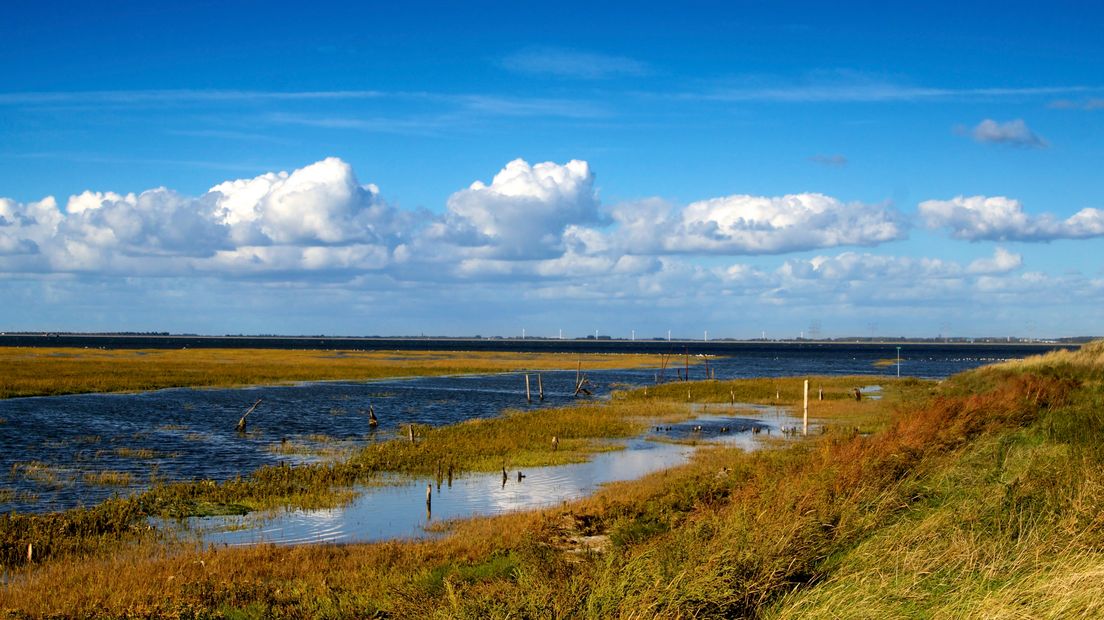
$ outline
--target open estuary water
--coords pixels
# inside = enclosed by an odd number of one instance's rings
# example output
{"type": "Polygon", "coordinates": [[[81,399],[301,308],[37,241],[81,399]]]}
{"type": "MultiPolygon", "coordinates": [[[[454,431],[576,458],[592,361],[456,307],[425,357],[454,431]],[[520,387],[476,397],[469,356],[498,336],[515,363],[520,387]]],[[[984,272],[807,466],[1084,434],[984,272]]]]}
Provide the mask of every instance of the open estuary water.
{"type": "MultiPolygon", "coordinates": [[[[506,408],[552,407],[572,403],[575,371],[542,372],[546,400],[526,404],[521,374],[437,377],[359,382],[328,382],[232,389],[171,389],[135,394],[96,394],[0,400],[0,511],[42,512],[96,503],[117,494],[127,494],[146,488],[156,479],[230,478],[278,462],[301,462],[320,457],[297,454],[296,448],[354,448],[369,442],[395,437],[409,423],[439,425],[498,415],[506,408]],[[234,429],[240,415],[258,398],[263,402],[250,417],[249,432],[242,437],[234,429]],[[377,431],[369,431],[367,409],[372,406],[381,423],[377,431]]],[[[733,350],[709,362],[717,379],[786,375],[825,374],[896,375],[896,367],[876,367],[876,360],[896,357],[896,345],[870,345],[817,347],[762,345],[733,350]]],[[[1038,352],[1021,347],[905,345],[902,350],[902,375],[939,379],[976,366],[1038,352]]],[[[566,497],[547,495],[547,501],[565,500],[612,478],[598,471],[618,471],[618,457],[613,452],[582,468],[577,486],[552,477],[549,486],[568,490],[566,497]]],[[[606,397],[613,388],[654,383],[657,370],[585,370],[595,387],[595,398],[606,397]]],[[[664,464],[680,450],[648,443],[626,452],[650,452],[649,462],[664,464]]],[[[691,378],[705,378],[701,364],[691,367],[691,378]]],[[[675,379],[673,366],[682,364],[681,355],[667,372],[667,380],[675,379]]],[[[543,474],[536,472],[529,479],[534,488],[543,474]]],[[[628,468],[635,476],[644,473],[638,468],[628,468]]],[[[518,505],[516,500],[503,500],[503,505],[518,505]]]]}

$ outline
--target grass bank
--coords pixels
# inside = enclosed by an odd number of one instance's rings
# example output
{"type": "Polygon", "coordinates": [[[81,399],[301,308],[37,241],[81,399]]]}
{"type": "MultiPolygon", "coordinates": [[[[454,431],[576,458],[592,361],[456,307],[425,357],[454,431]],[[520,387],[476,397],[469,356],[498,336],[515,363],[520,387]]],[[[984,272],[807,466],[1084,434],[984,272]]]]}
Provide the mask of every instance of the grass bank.
{"type": "Polygon", "coordinates": [[[585,369],[608,368],[659,367],[662,357],[655,355],[480,352],[339,351],[317,351],[250,349],[101,350],[97,349],[0,347],[0,398],[96,392],[144,391],[173,387],[221,387],[326,380],[346,380],[357,381],[397,377],[568,369],[575,368],[580,361],[585,369]]]}

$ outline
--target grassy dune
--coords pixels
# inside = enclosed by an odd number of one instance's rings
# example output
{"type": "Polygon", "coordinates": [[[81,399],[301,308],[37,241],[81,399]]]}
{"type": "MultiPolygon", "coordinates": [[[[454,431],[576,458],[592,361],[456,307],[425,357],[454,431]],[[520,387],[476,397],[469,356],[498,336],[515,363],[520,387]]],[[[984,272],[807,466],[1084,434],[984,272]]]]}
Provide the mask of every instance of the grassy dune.
{"type": "MultiPolygon", "coordinates": [[[[1083,350],[965,373],[940,384],[910,381],[888,384],[884,400],[857,402],[844,398],[853,378],[826,389],[827,401],[813,403],[827,425],[826,433],[773,450],[747,454],[734,449],[706,448],[689,465],[605,488],[593,497],[556,509],[462,522],[443,540],[362,545],[183,550],[145,542],[83,557],[66,556],[18,571],[12,583],[0,589],[0,609],[15,615],[214,617],[590,618],[1093,617],[1104,611],[1104,516],[1104,343],[1083,350]]],[[[690,384],[692,398],[725,400],[736,389],[769,400],[800,382],[782,378],[774,389],[768,380],[690,384]]],[[[685,384],[620,395],[608,407],[671,407],[686,403],[685,384]]]]}
{"type": "Polygon", "coordinates": [[[504,372],[531,370],[570,369],[582,362],[584,369],[659,366],[661,357],[657,355],[472,352],[368,351],[314,351],[250,349],[101,350],[97,349],[0,347],[0,398],[95,392],[141,391],[173,387],[219,387],[327,380],[364,380],[409,376],[504,372]]]}

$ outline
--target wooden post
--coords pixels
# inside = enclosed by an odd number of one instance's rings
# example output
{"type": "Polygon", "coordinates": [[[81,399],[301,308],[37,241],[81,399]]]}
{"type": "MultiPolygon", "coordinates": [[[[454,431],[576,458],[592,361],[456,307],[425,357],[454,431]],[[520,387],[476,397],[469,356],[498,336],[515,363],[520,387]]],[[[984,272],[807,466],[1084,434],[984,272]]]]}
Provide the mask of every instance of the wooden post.
{"type": "Polygon", "coordinates": [[[821,387],[819,388],[818,389],[818,399],[819,401],[823,401],[823,388],[821,387]]]}
{"type": "Polygon", "coordinates": [[[540,373],[538,373],[537,376],[539,398],[540,402],[544,400],[544,395],[543,388],[542,377],[540,373]]]}
{"type": "Polygon", "coordinates": [[[240,419],[236,427],[236,432],[245,434],[247,427],[247,418],[257,407],[262,401],[262,399],[258,399],[243,415],[240,419]]]}
{"type": "Polygon", "coordinates": [[[734,390],[730,390],[730,397],[731,405],[735,406],[735,397],[734,390]]]}
{"type": "Polygon", "coordinates": [[[431,505],[432,497],[432,484],[427,484],[426,493],[426,504],[428,508],[431,505]]]}
{"type": "Polygon", "coordinates": [[[408,430],[409,440],[412,445],[413,444],[415,443],[415,438],[413,424],[408,425],[408,430]]]}
{"type": "Polygon", "coordinates": [[[448,487],[451,488],[452,486],[453,477],[454,473],[454,469],[452,464],[449,464],[447,471],[447,479],[448,487]]]}
{"type": "Polygon", "coordinates": [[[32,543],[28,543],[26,556],[28,564],[33,562],[33,547],[32,543]]]}
{"type": "Polygon", "coordinates": [[[529,375],[525,374],[526,397],[528,403],[531,403],[530,378],[529,375]]]}
{"type": "Polygon", "coordinates": [[[803,435],[807,435],[808,427],[808,408],[809,386],[809,381],[807,378],[804,382],[803,395],[804,393],[803,420],[803,435]]]}

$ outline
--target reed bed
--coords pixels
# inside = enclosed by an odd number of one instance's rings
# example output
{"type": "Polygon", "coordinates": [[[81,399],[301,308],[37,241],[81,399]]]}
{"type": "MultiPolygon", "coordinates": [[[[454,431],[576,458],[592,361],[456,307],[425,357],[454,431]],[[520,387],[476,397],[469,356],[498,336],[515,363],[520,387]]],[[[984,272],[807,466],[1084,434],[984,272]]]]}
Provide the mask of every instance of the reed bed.
{"type": "Polygon", "coordinates": [[[96,392],[133,392],[175,387],[220,387],[330,380],[362,381],[395,377],[528,371],[576,368],[579,363],[588,369],[660,366],[661,355],[476,352],[315,351],[252,349],[107,350],[96,349],[0,347],[0,365],[5,371],[0,377],[0,398],[96,392]]]}

